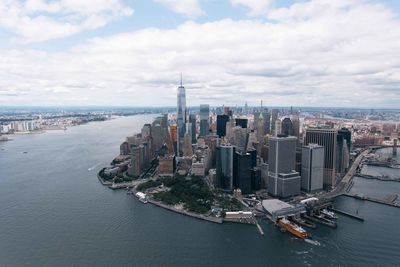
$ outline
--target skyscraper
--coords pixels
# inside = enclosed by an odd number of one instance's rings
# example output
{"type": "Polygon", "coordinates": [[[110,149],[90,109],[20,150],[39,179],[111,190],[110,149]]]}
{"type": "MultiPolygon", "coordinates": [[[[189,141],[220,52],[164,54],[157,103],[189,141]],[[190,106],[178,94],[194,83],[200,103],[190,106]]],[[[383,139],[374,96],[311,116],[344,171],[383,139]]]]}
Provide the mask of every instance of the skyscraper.
{"type": "Polygon", "coordinates": [[[251,193],[251,177],[252,161],[250,153],[247,153],[243,152],[243,153],[236,151],[234,154],[233,176],[234,174],[233,183],[235,188],[240,188],[242,192],[242,193],[247,194],[251,193]]]}
{"type": "Polygon", "coordinates": [[[302,170],[301,175],[301,188],[306,191],[309,192],[320,190],[322,190],[323,186],[323,181],[324,159],[324,147],[316,144],[310,144],[307,146],[302,146],[302,162],[301,166],[302,170]]]}
{"type": "Polygon", "coordinates": [[[182,82],[182,76],[181,78],[181,84],[178,88],[177,99],[177,132],[178,130],[177,137],[177,154],[178,156],[182,155],[182,151],[181,148],[186,130],[186,126],[185,126],[187,118],[186,99],[186,94],[185,87],[183,87],[182,82]]]}
{"type": "Polygon", "coordinates": [[[192,142],[193,144],[197,142],[196,136],[197,136],[196,128],[197,130],[196,123],[196,115],[194,114],[190,114],[189,117],[189,121],[191,124],[191,136],[192,142]]]}
{"type": "Polygon", "coordinates": [[[216,171],[217,175],[218,187],[223,190],[232,191],[233,189],[233,161],[234,147],[230,145],[222,145],[219,147],[217,147],[216,164],[216,171]]]}
{"type": "Polygon", "coordinates": [[[217,115],[217,134],[220,138],[225,136],[226,134],[226,127],[227,123],[229,120],[229,116],[227,115],[217,115]]]}
{"type": "Polygon", "coordinates": [[[332,128],[307,128],[306,131],[304,145],[308,145],[312,143],[320,145],[324,147],[324,171],[323,178],[324,188],[328,189],[334,187],[336,184],[336,160],[337,138],[337,130],[332,128]]]}
{"type": "Polygon", "coordinates": [[[297,139],[294,137],[273,137],[269,139],[269,149],[268,164],[269,168],[268,185],[268,191],[271,195],[279,197],[287,197],[296,195],[300,193],[300,179],[299,173],[295,171],[296,147],[297,139]]]}
{"type": "Polygon", "coordinates": [[[276,137],[277,136],[281,134],[281,125],[282,127],[281,122],[278,118],[275,122],[274,136],[276,137]]]}
{"type": "Polygon", "coordinates": [[[247,128],[248,120],[249,119],[243,118],[237,118],[235,119],[236,125],[237,126],[239,126],[243,128],[247,128]]]}
{"type": "Polygon", "coordinates": [[[293,129],[293,124],[290,118],[287,117],[283,119],[281,125],[281,130],[282,134],[284,134],[288,136],[294,136],[293,129]]]}
{"type": "Polygon", "coordinates": [[[274,135],[275,132],[276,122],[278,118],[278,116],[279,110],[277,109],[272,109],[271,114],[271,130],[274,135]]]}
{"type": "Polygon", "coordinates": [[[201,136],[203,137],[209,133],[209,111],[210,109],[208,104],[204,104],[206,105],[200,105],[200,131],[199,136],[201,136]]]}

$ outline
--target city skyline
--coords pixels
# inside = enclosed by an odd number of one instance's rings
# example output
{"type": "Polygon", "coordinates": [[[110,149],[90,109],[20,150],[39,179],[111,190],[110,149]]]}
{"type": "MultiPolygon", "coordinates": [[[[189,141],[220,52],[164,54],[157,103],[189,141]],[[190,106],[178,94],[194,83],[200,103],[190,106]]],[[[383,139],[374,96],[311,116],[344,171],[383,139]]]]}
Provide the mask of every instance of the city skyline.
{"type": "Polygon", "coordinates": [[[400,82],[398,52],[400,32],[392,29],[400,29],[399,4],[394,1],[353,0],[349,1],[269,1],[265,0],[251,1],[232,0],[228,1],[174,1],[170,0],[142,1],[105,0],[77,2],[68,0],[54,1],[31,0],[27,1],[0,1],[0,51],[2,55],[0,62],[0,106],[174,106],[176,91],[181,71],[190,107],[206,103],[211,106],[231,106],[240,105],[259,106],[261,98],[265,106],[396,108],[400,99],[397,93],[400,82]]]}

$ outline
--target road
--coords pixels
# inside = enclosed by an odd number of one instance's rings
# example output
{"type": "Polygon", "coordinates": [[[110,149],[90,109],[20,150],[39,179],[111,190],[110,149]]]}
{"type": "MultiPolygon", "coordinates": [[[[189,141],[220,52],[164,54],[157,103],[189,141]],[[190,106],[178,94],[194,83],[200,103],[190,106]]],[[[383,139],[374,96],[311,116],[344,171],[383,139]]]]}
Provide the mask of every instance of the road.
{"type": "Polygon", "coordinates": [[[349,185],[353,178],[356,173],[357,169],[364,158],[364,157],[370,153],[370,149],[367,149],[360,153],[354,161],[352,165],[346,174],[342,179],[341,181],[332,191],[328,192],[319,198],[328,199],[334,198],[340,195],[344,194],[347,187],[349,185]]]}

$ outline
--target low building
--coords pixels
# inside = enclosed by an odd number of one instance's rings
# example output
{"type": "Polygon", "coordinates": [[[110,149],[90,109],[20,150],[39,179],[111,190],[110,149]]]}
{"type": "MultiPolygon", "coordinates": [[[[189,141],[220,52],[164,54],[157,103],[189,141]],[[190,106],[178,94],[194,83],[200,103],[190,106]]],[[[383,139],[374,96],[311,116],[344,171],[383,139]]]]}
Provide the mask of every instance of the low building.
{"type": "Polygon", "coordinates": [[[305,205],[301,204],[294,206],[285,202],[281,201],[277,199],[268,199],[262,201],[262,205],[263,209],[268,215],[270,219],[274,222],[281,218],[288,217],[290,216],[297,217],[301,214],[306,212],[305,205]]]}
{"type": "Polygon", "coordinates": [[[253,213],[250,211],[238,211],[236,212],[226,212],[225,214],[225,218],[228,219],[249,219],[253,218],[253,213]]]}

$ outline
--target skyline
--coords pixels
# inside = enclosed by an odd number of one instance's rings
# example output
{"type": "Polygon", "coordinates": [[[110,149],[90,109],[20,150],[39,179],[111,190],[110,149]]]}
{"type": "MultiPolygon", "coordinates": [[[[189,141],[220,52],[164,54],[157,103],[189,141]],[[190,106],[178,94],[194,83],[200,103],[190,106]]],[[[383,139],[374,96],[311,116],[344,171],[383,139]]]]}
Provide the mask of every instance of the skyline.
{"type": "Polygon", "coordinates": [[[188,107],[208,103],[212,106],[242,106],[246,100],[249,106],[258,106],[262,98],[265,107],[278,106],[312,107],[385,108],[389,109],[399,107],[400,61],[397,49],[400,45],[400,33],[399,4],[394,1],[367,1],[361,0],[341,1],[274,1],[258,0],[248,1],[236,0],[224,1],[202,0],[176,1],[172,0],[138,1],[107,0],[78,2],[73,0],[51,1],[14,1],[2,0],[0,4],[0,46],[0,106],[174,106],[181,71],[183,74],[183,83],[187,91],[188,107]]]}

